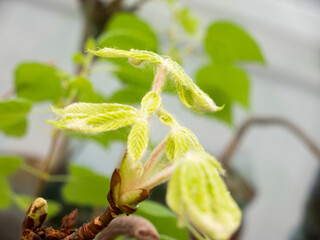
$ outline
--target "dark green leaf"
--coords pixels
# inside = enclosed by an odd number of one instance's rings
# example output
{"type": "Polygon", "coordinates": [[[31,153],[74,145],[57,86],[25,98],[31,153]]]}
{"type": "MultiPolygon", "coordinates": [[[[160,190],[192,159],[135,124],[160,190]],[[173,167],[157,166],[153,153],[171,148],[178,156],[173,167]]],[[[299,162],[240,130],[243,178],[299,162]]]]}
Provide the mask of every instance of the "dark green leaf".
{"type": "Polygon", "coordinates": [[[2,176],[6,176],[11,174],[15,172],[19,167],[22,164],[23,160],[22,158],[15,156],[9,156],[3,155],[1,156],[0,157],[0,177],[2,176]]]}
{"type": "Polygon", "coordinates": [[[10,100],[0,101],[0,131],[2,131],[6,134],[8,135],[21,136],[25,133],[27,125],[27,120],[26,118],[31,108],[31,103],[28,101],[24,99],[12,99],[14,100],[10,100]]]}
{"type": "Polygon", "coordinates": [[[178,240],[175,238],[173,238],[166,235],[160,234],[160,240],[178,240]]]}
{"type": "Polygon", "coordinates": [[[144,50],[157,51],[157,39],[154,33],[150,27],[141,19],[132,14],[125,13],[121,13],[114,16],[109,23],[105,32],[99,39],[99,47],[115,47],[120,49],[129,50],[132,48],[144,50]]]}
{"type": "Polygon", "coordinates": [[[58,71],[52,66],[47,65],[38,63],[23,63],[18,66],[15,72],[15,83],[17,95],[20,97],[26,98],[37,102],[47,100],[56,100],[60,98],[62,94],[62,89],[61,80],[58,71]]]}
{"type": "Polygon", "coordinates": [[[104,102],[104,98],[102,96],[95,92],[90,81],[87,78],[83,77],[78,77],[72,81],[69,85],[68,93],[69,95],[71,91],[76,91],[77,99],[77,101],[82,102],[95,103],[99,103],[104,102]]]}
{"type": "Polygon", "coordinates": [[[197,84],[201,88],[206,92],[210,92],[209,96],[215,100],[215,95],[214,93],[216,89],[225,92],[228,98],[233,102],[237,102],[248,108],[249,106],[249,80],[245,72],[241,69],[235,66],[231,65],[223,65],[211,64],[200,69],[197,74],[196,79],[197,84]]]}
{"type": "Polygon", "coordinates": [[[133,86],[129,86],[127,87],[117,91],[113,94],[109,100],[110,102],[114,102],[121,103],[130,104],[139,103],[148,90],[146,90],[146,89],[133,86]]]}
{"type": "Polygon", "coordinates": [[[5,208],[10,206],[11,202],[10,195],[10,191],[11,193],[10,187],[6,179],[2,177],[0,177],[0,208],[5,208]]]}
{"type": "Polygon", "coordinates": [[[142,202],[142,203],[138,204],[140,205],[138,210],[136,214],[141,216],[147,219],[151,222],[152,222],[160,234],[165,235],[162,239],[171,239],[169,238],[164,238],[166,237],[170,237],[174,239],[189,239],[188,234],[188,232],[186,228],[178,228],[177,223],[177,219],[170,211],[170,210],[165,207],[151,201],[147,201],[147,203],[142,202]]]}
{"type": "Polygon", "coordinates": [[[71,166],[70,171],[70,179],[68,183],[64,185],[62,192],[64,197],[67,202],[79,205],[92,206],[107,206],[107,195],[109,188],[110,183],[109,179],[103,176],[99,175],[88,169],[84,167],[76,166],[71,166]]]}
{"type": "Polygon", "coordinates": [[[146,89],[150,89],[153,81],[154,76],[153,67],[151,66],[143,66],[143,68],[139,68],[131,66],[128,62],[121,62],[123,63],[119,64],[114,73],[122,82],[127,84],[146,89]]]}
{"type": "Polygon", "coordinates": [[[233,62],[237,60],[244,61],[255,61],[265,63],[261,52],[258,46],[253,39],[245,30],[238,26],[232,23],[228,22],[220,22],[216,22],[209,26],[207,34],[205,38],[205,47],[207,52],[213,59],[217,63],[228,63],[233,62]]]}

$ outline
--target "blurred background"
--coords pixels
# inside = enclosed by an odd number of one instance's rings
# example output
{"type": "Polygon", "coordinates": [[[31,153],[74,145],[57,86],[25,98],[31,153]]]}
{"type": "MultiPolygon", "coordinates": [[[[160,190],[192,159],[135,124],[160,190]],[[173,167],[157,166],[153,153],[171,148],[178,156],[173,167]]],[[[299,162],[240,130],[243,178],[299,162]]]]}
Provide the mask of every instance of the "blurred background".
{"type": "MultiPolygon", "coordinates": [[[[201,118],[189,111],[185,111],[178,98],[167,95],[164,100],[171,112],[197,135],[202,145],[210,152],[219,157],[233,138],[238,127],[251,116],[279,117],[289,120],[296,125],[319,146],[320,138],[320,2],[316,0],[281,0],[276,1],[258,0],[225,1],[213,0],[186,0],[179,3],[190,8],[199,21],[199,28],[205,31],[209,23],[216,20],[225,20],[232,21],[244,28],[258,44],[266,61],[266,65],[250,64],[243,65],[250,76],[250,111],[238,105],[233,109],[234,124],[231,126],[219,120],[210,118],[201,118]]],[[[280,126],[257,126],[247,132],[232,159],[232,166],[255,188],[255,195],[245,212],[244,225],[241,240],[300,239],[297,233],[304,218],[306,203],[319,170],[319,159],[291,132],[280,126]]],[[[14,72],[18,63],[24,61],[37,61],[51,63],[66,71],[73,72],[72,56],[80,47],[84,22],[79,2],[75,0],[0,0],[0,67],[0,96],[14,87],[14,72]]],[[[42,103],[34,109],[29,118],[30,123],[27,134],[24,138],[14,138],[0,134],[0,151],[6,153],[20,152],[45,156],[49,146],[49,126],[42,120],[52,118],[47,103],[42,103]]],[[[113,143],[106,149],[91,142],[84,144],[76,141],[71,144],[77,151],[70,156],[70,160],[102,174],[111,175],[125,149],[122,142],[113,143]]],[[[160,44],[167,40],[163,37],[171,23],[171,13],[165,1],[147,1],[136,11],[137,15],[148,22],[157,34],[160,44]]],[[[93,85],[107,95],[121,86],[110,73],[98,72],[92,76],[93,85]]],[[[185,57],[183,66],[190,77],[195,77],[194,71],[207,58],[199,46],[191,56],[185,57]]],[[[23,213],[12,210],[0,210],[1,223],[7,218],[22,219],[23,213]]],[[[161,134],[164,128],[155,122],[151,135],[161,134]]],[[[136,1],[125,1],[129,7],[136,1]]],[[[18,181],[13,183],[19,185],[18,181]]]]}

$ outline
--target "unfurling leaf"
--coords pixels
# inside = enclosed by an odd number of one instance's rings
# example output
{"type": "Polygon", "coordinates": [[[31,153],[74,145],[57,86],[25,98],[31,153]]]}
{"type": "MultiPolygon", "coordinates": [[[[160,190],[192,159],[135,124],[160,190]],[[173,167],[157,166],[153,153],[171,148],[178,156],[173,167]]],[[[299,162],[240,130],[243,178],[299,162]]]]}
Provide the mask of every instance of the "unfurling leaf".
{"type": "Polygon", "coordinates": [[[169,183],[166,199],[168,205],[178,216],[181,224],[197,231],[202,235],[211,239],[229,239],[239,226],[241,219],[241,211],[231,196],[226,187],[216,168],[212,163],[207,154],[193,152],[189,152],[179,164],[169,183]]]}
{"type": "Polygon", "coordinates": [[[149,51],[145,51],[132,49],[129,51],[110,48],[105,48],[97,51],[89,50],[88,51],[95,55],[103,57],[112,58],[130,58],[132,62],[134,58],[139,62],[144,61],[154,64],[161,64],[165,68],[175,81],[178,93],[181,100],[185,106],[194,110],[198,112],[215,112],[220,110],[224,107],[217,107],[213,100],[197,86],[196,86],[192,80],[184,71],[180,65],[168,57],[163,57],[149,51]]]}
{"type": "Polygon", "coordinates": [[[181,159],[187,152],[191,150],[194,151],[204,152],[204,150],[198,140],[196,136],[188,129],[184,127],[179,127],[181,128],[174,128],[170,131],[166,146],[166,154],[169,160],[172,161],[177,161],[181,159]]]}
{"type": "Polygon", "coordinates": [[[160,107],[161,103],[161,99],[160,95],[156,92],[154,91],[152,91],[150,92],[144,96],[141,102],[141,111],[144,115],[149,116],[153,113],[160,107]]]}
{"type": "Polygon", "coordinates": [[[134,160],[136,162],[143,156],[147,148],[149,139],[149,128],[148,121],[144,119],[138,119],[133,125],[129,134],[128,140],[128,144],[127,149],[128,153],[134,160]]]}
{"type": "Polygon", "coordinates": [[[165,109],[161,108],[160,108],[158,112],[158,116],[160,121],[168,126],[172,128],[179,128],[180,126],[179,124],[173,116],[168,113],[165,109]]]}
{"type": "Polygon", "coordinates": [[[27,115],[30,111],[32,105],[30,101],[20,98],[15,99],[0,101],[0,131],[3,131],[6,135],[22,136],[25,132],[27,128],[27,115]]]}
{"type": "Polygon", "coordinates": [[[58,128],[71,130],[86,133],[96,133],[108,131],[113,130],[133,124],[137,120],[139,113],[139,111],[131,106],[119,104],[111,104],[103,103],[99,104],[83,103],[75,103],[63,109],[52,108],[53,111],[62,116],[62,119],[55,121],[46,121],[49,123],[58,128]]]}

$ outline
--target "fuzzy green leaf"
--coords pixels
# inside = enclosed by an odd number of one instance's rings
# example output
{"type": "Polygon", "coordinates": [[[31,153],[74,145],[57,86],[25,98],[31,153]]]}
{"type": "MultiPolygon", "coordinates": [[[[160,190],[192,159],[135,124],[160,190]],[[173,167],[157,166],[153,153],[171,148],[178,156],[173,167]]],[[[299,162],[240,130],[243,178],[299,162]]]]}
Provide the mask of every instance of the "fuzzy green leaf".
{"type": "Polygon", "coordinates": [[[136,161],[137,161],[142,158],[147,148],[149,140],[149,125],[147,120],[143,119],[139,119],[132,127],[132,128],[129,134],[127,150],[129,155],[136,161]]]}
{"type": "Polygon", "coordinates": [[[160,108],[158,112],[158,116],[160,121],[168,126],[172,128],[179,128],[180,126],[179,124],[173,116],[168,113],[165,109],[161,108],[160,108]]]}
{"type": "Polygon", "coordinates": [[[1,156],[0,157],[0,177],[9,175],[15,172],[23,162],[23,160],[21,157],[15,156],[3,155],[1,156]]]}
{"type": "Polygon", "coordinates": [[[119,104],[111,104],[103,103],[99,104],[85,103],[75,103],[63,109],[52,108],[52,110],[63,117],[61,120],[53,121],[46,121],[49,123],[58,128],[71,130],[86,133],[96,133],[108,131],[113,130],[133,124],[136,120],[139,114],[138,110],[130,106],[119,104]]]}
{"type": "Polygon", "coordinates": [[[181,159],[187,152],[192,150],[195,151],[203,152],[204,151],[196,136],[188,129],[184,127],[182,127],[175,129],[175,128],[170,131],[166,146],[166,154],[169,160],[172,161],[177,161],[181,159]]]}
{"type": "Polygon", "coordinates": [[[107,206],[107,199],[106,197],[109,190],[110,180],[103,176],[97,174],[87,168],[74,165],[70,167],[70,179],[64,186],[62,190],[63,196],[66,201],[73,204],[84,206],[107,206]]]}
{"type": "Polygon", "coordinates": [[[254,61],[264,63],[264,60],[261,52],[258,46],[253,39],[245,30],[238,26],[234,24],[229,22],[222,22],[216,22],[209,26],[207,34],[205,38],[205,48],[207,52],[212,58],[216,63],[230,63],[238,60],[243,61],[254,61]]]}
{"type": "Polygon", "coordinates": [[[189,152],[178,166],[169,183],[166,199],[169,206],[179,217],[180,223],[197,230],[203,235],[212,239],[229,239],[239,226],[241,219],[241,211],[231,196],[217,170],[210,160],[207,159],[207,154],[203,155],[202,153],[189,152]]]}
{"type": "Polygon", "coordinates": [[[133,48],[138,49],[143,49],[153,51],[157,51],[158,46],[157,39],[155,34],[145,21],[132,14],[126,13],[121,13],[115,15],[110,21],[108,25],[105,33],[100,37],[98,42],[100,47],[115,47],[121,49],[129,50],[133,48]]]}
{"type": "Polygon", "coordinates": [[[7,181],[4,177],[0,177],[0,209],[2,208],[6,208],[10,206],[11,202],[11,198],[10,197],[11,191],[10,186],[7,181]]]}
{"type": "Polygon", "coordinates": [[[31,100],[37,102],[48,100],[52,100],[54,101],[58,99],[62,96],[62,87],[61,80],[59,76],[59,72],[52,66],[47,65],[38,63],[23,63],[18,66],[15,72],[15,83],[17,95],[20,97],[26,98],[31,100]]]}
{"type": "Polygon", "coordinates": [[[141,102],[141,111],[144,115],[149,116],[153,113],[160,107],[161,103],[161,99],[160,95],[157,92],[153,91],[148,92],[143,98],[141,102]]]}
{"type": "Polygon", "coordinates": [[[8,135],[20,136],[24,135],[25,132],[27,127],[27,118],[26,120],[27,115],[30,111],[32,105],[30,101],[23,99],[18,98],[16,99],[0,101],[0,131],[4,131],[3,132],[8,135]]]}
{"type": "Polygon", "coordinates": [[[184,71],[179,64],[174,61],[170,58],[166,57],[162,57],[152,52],[132,49],[129,51],[122,50],[110,48],[105,48],[97,51],[87,50],[95,55],[103,57],[112,58],[125,58],[134,59],[140,63],[145,61],[150,63],[157,64],[161,64],[170,73],[172,78],[176,83],[177,90],[180,98],[186,107],[191,108],[197,112],[213,112],[221,110],[224,107],[217,107],[213,100],[197,86],[196,86],[192,80],[184,71]]]}

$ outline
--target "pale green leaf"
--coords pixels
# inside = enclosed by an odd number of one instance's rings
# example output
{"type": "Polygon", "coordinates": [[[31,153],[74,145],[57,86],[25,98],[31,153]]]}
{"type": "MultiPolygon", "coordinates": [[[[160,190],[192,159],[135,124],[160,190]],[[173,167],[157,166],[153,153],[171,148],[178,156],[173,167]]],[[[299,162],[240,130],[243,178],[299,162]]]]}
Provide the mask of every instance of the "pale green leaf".
{"type": "Polygon", "coordinates": [[[29,99],[36,102],[48,100],[52,100],[54,101],[58,99],[62,96],[62,87],[61,80],[59,76],[59,72],[52,66],[47,65],[38,63],[23,63],[18,66],[15,72],[15,82],[16,92],[18,96],[29,99]]]}
{"type": "Polygon", "coordinates": [[[214,164],[208,159],[206,154],[191,152],[185,156],[184,161],[180,162],[169,183],[166,199],[169,206],[179,217],[181,223],[189,227],[195,228],[199,233],[212,239],[229,239],[239,226],[241,219],[241,211],[231,196],[227,189],[214,164]]]}
{"type": "Polygon", "coordinates": [[[149,140],[149,125],[147,120],[143,119],[138,119],[133,125],[130,132],[128,137],[128,141],[127,150],[129,155],[136,161],[137,161],[142,158],[147,148],[149,140]]]}
{"type": "Polygon", "coordinates": [[[4,177],[0,177],[0,209],[2,208],[6,208],[10,206],[11,202],[11,198],[10,197],[11,191],[10,186],[7,181],[4,177]]]}
{"type": "Polygon", "coordinates": [[[85,60],[85,59],[84,55],[80,52],[76,52],[73,56],[73,59],[72,59],[74,63],[79,64],[84,64],[85,60]]]}
{"type": "Polygon", "coordinates": [[[129,51],[110,48],[105,48],[97,51],[87,50],[95,55],[103,57],[112,58],[131,58],[144,61],[155,64],[160,64],[169,72],[176,83],[178,93],[181,100],[185,106],[194,110],[198,112],[213,112],[218,111],[222,109],[222,107],[217,107],[213,100],[197,86],[196,86],[192,80],[184,71],[179,64],[174,61],[170,58],[166,57],[162,57],[152,52],[132,49],[129,51]]]}
{"type": "Polygon", "coordinates": [[[160,121],[168,126],[172,128],[179,128],[180,126],[179,124],[173,116],[168,113],[165,109],[161,108],[160,108],[158,112],[158,116],[160,121]]]}
{"type": "Polygon", "coordinates": [[[229,22],[222,22],[216,22],[209,26],[208,31],[205,38],[205,47],[207,52],[212,58],[216,63],[230,63],[238,60],[241,61],[254,61],[264,63],[264,60],[261,52],[258,46],[253,39],[245,30],[238,26],[234,24],[229,22]]]}
{"type": "Polygon", "coordinates": [[[211,64],[200,69],[197,74],[196,79],[197,84],[207,92],[212,99],[215,99],[214,92],[216,90],[224,92],[229,99],[233,102],[237,102],[245,107],[249,108],[249,80],[247,75],[244,70],[240,68],[233,65],[223,65],[211,64]]]}
{"type": "Polygon", "coordinates": [[[132,107],[127,105],[102,103],[101,104],[85,103],[75,103],[63,109],[52,108],[53,111],[62,116],[62,119],[55,121],[46,121],[49,123],[58,128],[71,130],[86,133],[96,133],[108,131],[113,130],[133,124],[136,121],[139,114],[139,111],[132,107]]]}
{"type": "Polygon", "coordinates": [[[23,160],[21,157],[15,156],[3,155],[1,156],[0,157],[0,177],[9,175],[15,172],[23,162],[23,160]]]}
{"type": "Polygon", "coordinates": [[[48,220],[52,218],[53,218],[59,214],[62,208],[62,206],[59,202],[49,199],[47,199],[48,209],[48,214],[46,219],[48,220]]]}
{"type": "Polygon", "coordinates": [[[74,165],[70,167],[70,180],[63,186],[62,192],[64,199],[69,203],[83,206],[107,206],[107,194],[109,190],[110,180],[105,177],[95,173],[87,168],[74,165]]]}
{"type": "Polygon", "coordinates": [[[27,115],[30,111],[31,107],[32,106],[30,101],[23,99],[18,98],[16,99],[0,101],[0,131],[3,131],[5,134],[10,135],[21,136],[25,133],[27,126],[27,118],[26,120],[27,115]]]}
{"type": "Polygon", "coordinates": [[[135,15],[127,13],[121,13],[117,14],[112,18],[107,26],[106,32],[102,34],[98,41],[100,47],[113,47],[121,49],[129,50],[133,48],[137,49],[141,49],[153,51],[157,51],[158,46],[157,42],[157,38],[155,34],[145,21],[135,15]]]}
{"type": "Polygon", "coordinates": [[[147,116],[149,116],[153,113],[160,107],[161,103],[161,99],[160,95],[157,92],[153,91],[148,92],[143,98],[141,102],[141,112],[147,116]]]}
{"type": "Polygon", "coordinates": [[[176,161],[181,160],[188,151],[204,152],[204,151],[196,136],[188,129],[184,127],[180,127],[175,129],[175,128],[170,131],[166,146],[166,154],[169,160],[172,161],[176,161]]]}

